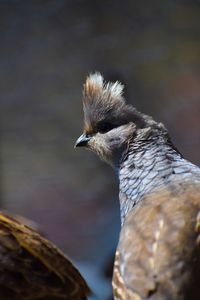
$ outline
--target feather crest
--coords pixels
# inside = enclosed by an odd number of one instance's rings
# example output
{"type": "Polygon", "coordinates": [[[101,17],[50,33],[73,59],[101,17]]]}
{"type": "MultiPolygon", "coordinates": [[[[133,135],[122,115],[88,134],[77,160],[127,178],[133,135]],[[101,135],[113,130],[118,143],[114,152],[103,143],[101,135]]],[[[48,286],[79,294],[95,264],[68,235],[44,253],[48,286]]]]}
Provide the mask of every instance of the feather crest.
{"type": "Polygon", "coordinates": [[[104,119],[111,119],[114,117],[116,120],[116,112],[120,110],[125,105],[125,101],[122,95],[123,93],[123,85],[118,81],[114,83],[110,82],[105,82],[103,77],[100,73],[96,72],[97,73],[90,74],[87,78],[83,88],[83,99],[84,121],[84,130],[88,133],[95,132],[97,124],[104,119]]]}
{"type": "Polygon", "coordinates": [[[106,103],[112,105],[117,102],[119,104],[124,104],[124,99],[122,95],[124,86],[119,82],[117,81],[113,83],[111,82],[106,83],[104,80],[103,76],[98,72],[91,74],[87,77],[86,82],[84,85],[83,92],[83,101],[84,105],[91,105],[93,101],[94,102],[106,103]]]}

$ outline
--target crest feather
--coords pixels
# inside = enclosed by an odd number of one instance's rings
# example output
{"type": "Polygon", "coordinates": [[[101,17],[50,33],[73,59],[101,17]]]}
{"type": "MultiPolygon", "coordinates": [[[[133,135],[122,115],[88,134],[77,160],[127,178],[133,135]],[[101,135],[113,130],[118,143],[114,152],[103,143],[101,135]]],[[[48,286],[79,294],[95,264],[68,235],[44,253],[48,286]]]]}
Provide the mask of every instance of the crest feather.
{"type": "Polygon", "coordinates": [[[97,132],[98,124],[104,120],[108,120],[114,124],[119,122],[119,118],[122,114],[122,108],[126,107],[125,101],[123,97],[123,86],[119,81],[113,82],[105,82],[103,77],[100,73],[96,72],[97,73],[90,74],[87,78],[83,88],[83,100],[84,122],[84,131],[88,134],[93,132],[97,132]]]}
{"type": "Polygon", "coordinates": [[[114,104],[115,101],[119,104],[121,104],[125,102],[123,96],[123,90],[124,86],[119,82],[117,81],[113,83],[114,82],[107,82],[109,83],[104,82],[104,79],[102,75],[98,72],[91,74],[87,77],[86,82],[83,89],[83,94],[84,98],[83,99],[84,105],[90,104],[95,101],[100,102],[105,102],[114,104]]]}

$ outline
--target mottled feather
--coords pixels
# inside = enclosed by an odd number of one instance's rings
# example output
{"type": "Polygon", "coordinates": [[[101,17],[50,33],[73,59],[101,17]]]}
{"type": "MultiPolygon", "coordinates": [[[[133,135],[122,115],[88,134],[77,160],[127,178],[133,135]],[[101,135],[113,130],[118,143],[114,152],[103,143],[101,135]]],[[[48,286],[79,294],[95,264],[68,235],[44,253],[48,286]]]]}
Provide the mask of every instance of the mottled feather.
{"type": "Polygon", "coordinates": [[[195,300],[199,299],[200,293],[200,230],[199,222],[200,206],[200,186],[191,182],[186,183],[178,182],[174,184],[173,183],[158,191],[145,196],[138,206],[128,214],[121,231],[115,262],[113,280],[113,287],[116,300],[142,300],[146,299],[157,300],[186,300],[190,299],[195,300]]]}

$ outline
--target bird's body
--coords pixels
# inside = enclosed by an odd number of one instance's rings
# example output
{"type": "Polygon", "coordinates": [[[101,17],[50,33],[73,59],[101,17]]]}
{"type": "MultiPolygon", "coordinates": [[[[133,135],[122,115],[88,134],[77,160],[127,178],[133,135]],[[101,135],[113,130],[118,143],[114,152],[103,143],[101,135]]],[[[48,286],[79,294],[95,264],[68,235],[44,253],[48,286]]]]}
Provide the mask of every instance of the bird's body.
{"type": "Polygon", "coordinates": [[[88,78],[84,87],[84,96],[83,101],[85,126],[84,133],[77,141],[77,146],[86,146],[114,167],[118,174],[119,180],[119,195],[122,227],[115,260],[113,276],[113,291],[115,300],[200,300],[200,244],[199,240],[200,226],[200,169],[196,166],[184,159],[172,143],[166,129],[163,124],[155,122],[152,118],[139,112],[131,106],[126,104],[122,95],[123,86],[119,83],[112,83],[104,84],[101,74],[93,74],[88,78]]]}
{"type": "Polygon", "coordinates": [[[185,160],[182,156],[174,147],[166,135],[160,135],[159,131],[147,130],[144,138],[136,137],[134,143],[130,142],[127,150],[120,162],[119,175],[119,183],[122,230],[116,255],[113,282],[113,287],[116,300],[137,300],[142,299],[161,300],[188,299],[197,300],[200,295],[200,279],[190,286],[194,272],[194,260],[196,269],[196,279],[200,274],[200,239],[200,228],[197,224],[200,220],[200,168],[185,160]],[[123,283],[120,290],[120,279],[123,283]]]}
{"type": "Polygon", "coordinates": [[[89,288],[79,272],[65,255],[53,244],[31,228],[23,224],[16,219],[4,213],[0,212],[0,299],[5,300],[85,300],[89,294],[89,288]]]}

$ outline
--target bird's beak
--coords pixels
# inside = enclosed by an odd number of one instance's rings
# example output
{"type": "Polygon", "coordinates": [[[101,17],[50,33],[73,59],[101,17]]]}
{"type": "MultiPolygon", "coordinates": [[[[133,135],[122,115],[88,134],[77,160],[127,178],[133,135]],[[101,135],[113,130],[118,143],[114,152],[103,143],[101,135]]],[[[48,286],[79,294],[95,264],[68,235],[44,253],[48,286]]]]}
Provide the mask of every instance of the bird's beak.
{"type": "Polygon", "coordinates": [[[78,147],[83,147],[81,146],[87,147],[87,144],[88,142],[91,138],[91,136],[89,136],[84,133],[76,140],[78,141],[76,141],[74,146],[75,148],[78,147]]]}

